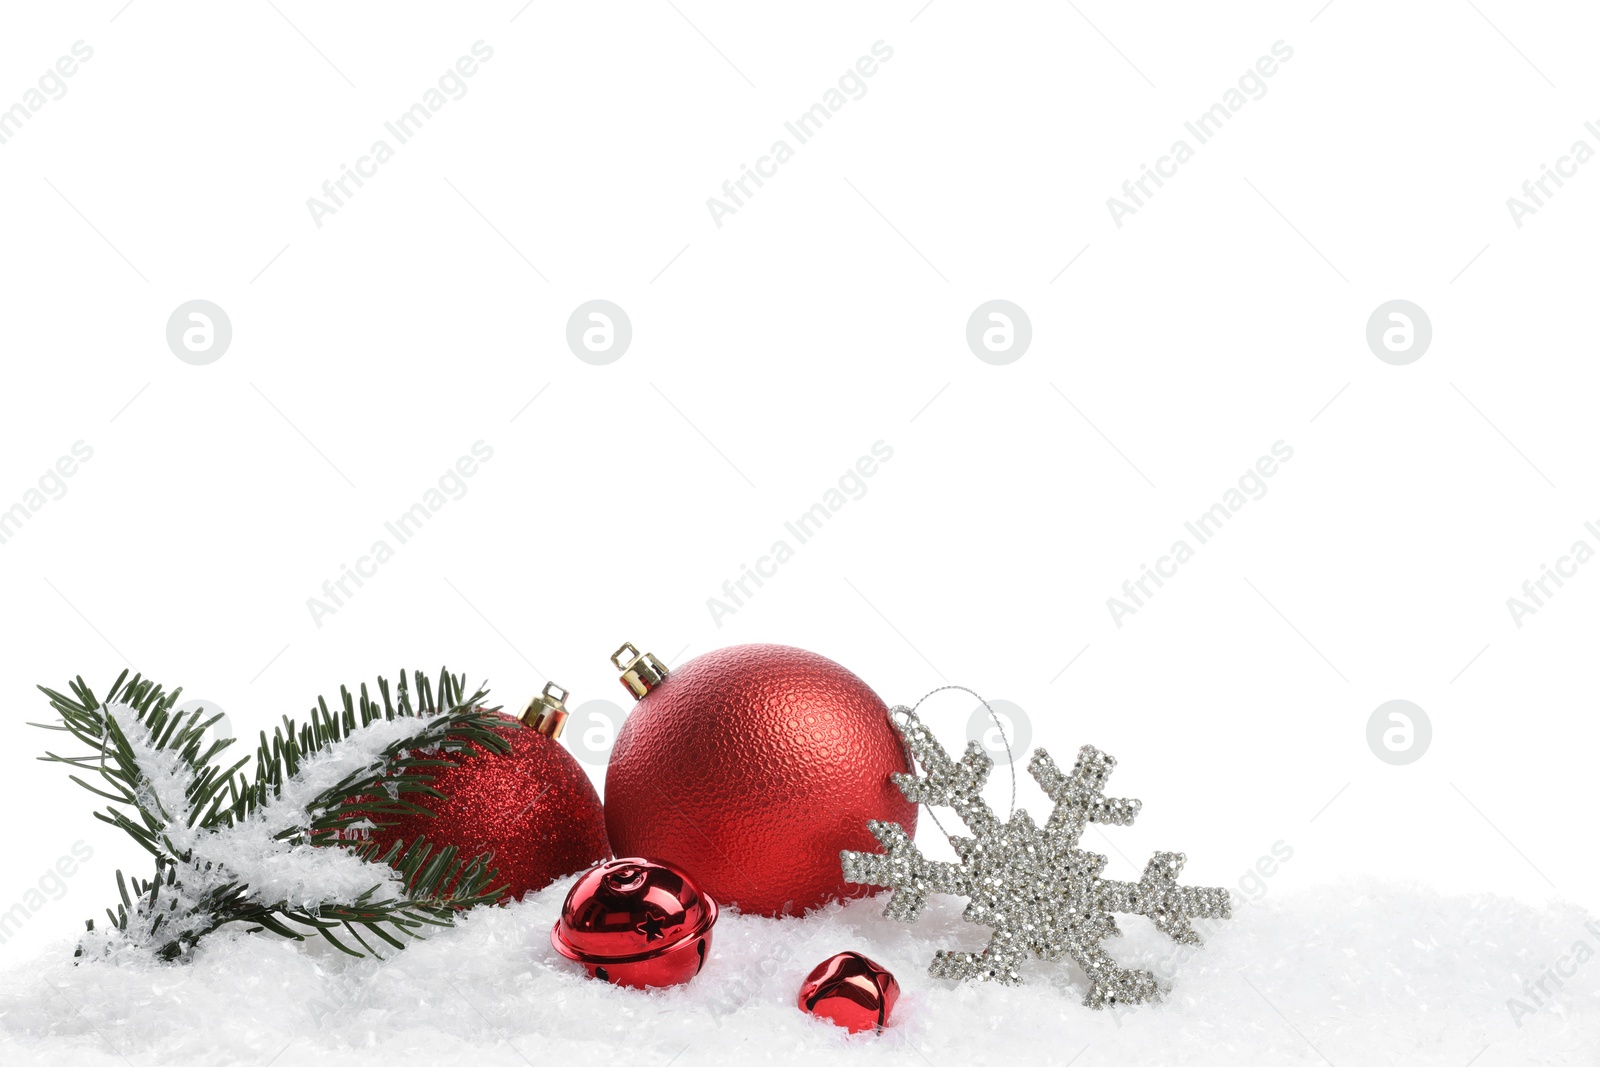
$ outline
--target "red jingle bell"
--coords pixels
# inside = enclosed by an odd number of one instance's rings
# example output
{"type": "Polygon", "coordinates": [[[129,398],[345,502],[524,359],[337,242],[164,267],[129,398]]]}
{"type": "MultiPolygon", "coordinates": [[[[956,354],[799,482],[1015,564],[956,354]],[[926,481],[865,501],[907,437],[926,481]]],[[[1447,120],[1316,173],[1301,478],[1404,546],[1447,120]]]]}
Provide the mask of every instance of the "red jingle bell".
{"type": "Polygon", "coordinates": [[[827,1020],[852,1032],[882,1028],[888,1021],[899,994],[899,985],[891,972],[861,954],[847,951],[837,954],[822,962],[807,976],[800,990],[798,1003],[801,1010],[827,1020]]]}
{"type": "Polygon", "coordinates": [[[552,946],[563,956],[583,965],[590,976],[619,985],[637,988],[676,985],[690,980],[701,970],[709,950],[718,910],[715,902],[697,888],[687,874],[671,866],[635,857],[608,860],[586,872],[574,883],[563,905],[561,917],[550,933],[552,946]]]}

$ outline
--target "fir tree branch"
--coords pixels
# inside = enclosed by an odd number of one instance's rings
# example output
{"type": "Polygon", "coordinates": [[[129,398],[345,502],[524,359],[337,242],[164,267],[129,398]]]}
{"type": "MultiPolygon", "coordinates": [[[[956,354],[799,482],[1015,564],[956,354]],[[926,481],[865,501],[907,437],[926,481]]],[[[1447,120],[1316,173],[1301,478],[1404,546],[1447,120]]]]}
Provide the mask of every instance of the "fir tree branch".
{"type": "Polygon", "coordinates": [[[253,758],[223,759],[235,739],[206,739],[219,715],[175,710],[181,692],[124,671],[101,700],[79,676],[69,684],[70,695],[40,686],[61,722],[34,726],[68,733],[91,751],[81,755],[45,754],[41,759],[99,775],[98,784],[74,774],[71,780],[110,803],[94,817],[122,829],[156,858],[155,876],[147,881],[117,877],[120,903],[103,932],[89,919],[85,948],[111,952],[130,945],[168,960],[185,957],[203,937],[233,922],[298,940],[319,935],[344,952],[361,955],[333,933],[340,929],[369,954],[378,954],[362,934],[399,949],[424,926],[449,926],[462,909],[495,902],[503,892],[487,856],[462,857],[454,847],[436,849],[422,837],[381,852],[376,842],[346,840],[357,829],[392,825],[380,820],[428,811],[415,800],[439,796],[430,772],[452,765],[452,756],[509,751],[509,742],[498,732],[511,722],[485,705],[486,688],[467,693],[464,676],[401,674],[395,690],[380,677],[375,700],[364,683],[356,696],[342,686],[337,708],[320,699],[301,724],[286,716],[270,738],[263,731],[253,758]],[[250,858],[218,860],[241,834],[270,834],[260,842],[267,851],[302,858],[314,850],[372,867],[372,883],[349,897],[295,901],[270,887],[252,886],[231,867],[250,867],[250,858]],[[375,737],[387,742],[370,752],[359,746],[375,737]]]}

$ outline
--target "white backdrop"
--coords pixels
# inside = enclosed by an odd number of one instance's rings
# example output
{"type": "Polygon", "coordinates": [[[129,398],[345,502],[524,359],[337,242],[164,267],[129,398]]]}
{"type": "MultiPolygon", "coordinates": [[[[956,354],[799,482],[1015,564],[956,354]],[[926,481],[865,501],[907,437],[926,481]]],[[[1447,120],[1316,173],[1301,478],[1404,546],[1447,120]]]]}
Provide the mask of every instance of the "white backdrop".
{"type": "MultiPolygon", "coordinates": [[[[117,1],[7,9],[0,34],[5,416],[0,425],[5,740],[0,795],[12,832],[0,901],[29,911],[0,949],[12,961],[68,939],[114,898],[113,870],[145,863],[42,752],[47,705],[36,689],[81,674],[100,692],[127,666],[219,705],[244,740],[345,684],[448,663],[516,707],[551,677],[583,701],[627,702],[607,657],[625,639],[676,663],[722,644],[797,644],[840,660],[895,703],[954,682],[1020,707],[1033,740],[1066,757],[1089,741],[1121,759],[1111,793],[1144,799],[1139,825],[1116,832],[1111,871],[1126,878],[1155,847],[1187,851],[1186,881],[1274,894],[1362,873],[1593,906],[1600,863],[1579,830],[1593,791],[1596,568],[1572,562],[1520,619],[1506,601],[1597,533],[1591,256],[1600,174],[1573,142],[1599,149],[1593,13],[1578,6],[1462,2],[1184,5],[815,4],[772,10],[694,0],[597,5],[186,4],[117,1]],[[632,339],[609,364],[569,349],[568,318],[591,299],[624,309],[632,339]],[[168,346],[168,318],[195,299],[223,310],[232,338],[201,352],[168,346]],[[1369,745],[1369,719],[1389,700],[1413,701],[1411,756],[1397,765],[1369,745]],[[1389,300],[1411,301],[1411,350],[1374,354],[1367,320],[1389,300]],[[1014,303],[1009,351],[968,347],[968,318],[991,299],[1014,303]],[[736,605],[722,590],[782,539],[792,556],[736,605]],[[1184,540],[1194,553],[1135,601],[1122,591],[1184,540]],[[830,501],[840,506],[804,545],[783,525],[830,501]],[[1220,502],[1230,517],[1204,545],[1185,526],[1220,502]],[[385,526],[420,502],[430,517],[403,545],[385,526]],[[59,881],[49,873],[77,841],[92,856],[59,881]],[[404,143],[386,126],[421,104],[404,143]],[[811,131],[803,143],[788,127],[817,104],[811,131]],[[1218,104],[1205,141],[1186,128],[1218,104]],[[336,602],[322,589],[359,565],[336,602]],[[872,476],[844,477],[877,447],[872,476]]],[[[958,747],[974,701],[946,694],[923,712],[958,747]]],[[[602,720],[580,713],[568,738],[604,744],[602,720]]],[[[1026,777],[1019,800],[1045,810],[1026,777]]]]}

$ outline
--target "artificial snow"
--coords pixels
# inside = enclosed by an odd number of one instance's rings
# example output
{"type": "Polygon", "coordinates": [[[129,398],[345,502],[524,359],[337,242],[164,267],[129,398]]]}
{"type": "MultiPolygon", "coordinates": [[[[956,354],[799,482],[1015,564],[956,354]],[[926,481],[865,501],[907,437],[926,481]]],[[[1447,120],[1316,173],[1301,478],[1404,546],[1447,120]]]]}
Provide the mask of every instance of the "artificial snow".
{"type": "Polygon", "coordinates": [[[1086,977],[1071,963],[1027,962],[1022,987],[943,981],[926,974],[935,949],[981,947],[988,931],[961,920],[959,900],[938,899],[911,925],[885,920],[882,897],[830,906],[803,918],[768,919],[723,912],[703,973],[682,987],[641,993],[587,979],[552,950],[548,938],[571,878],[507,907],[483,909],[384,961],[346,957],[324,944],[228,930],[203,940],[192,962],[71,960],[71,945],[0,974],[0,1064],[65,1063],[90,1065],[459,1063],[500,1064],[896,1063],[955,1067],[970,1063],[1294,1065],[1600,1064],[1600,923],[1574,905],[1535,906],[1488,896],[1447,896],[1412,886],[1366,883],[1279,894],[1242,906],[1201,947],[1175,946],[1141,918],[1123,920],[1126,936],[1105,943],[1122,963],[1151,968],[1175,984],[1163,1002],[1120,1011],[1083,1008],[1086,977]],[[826,957],[850,948],[892,969],[903,992],[888,1030],[853,1036],[796,1010],[795,995],[805,974],[826,957]]]}

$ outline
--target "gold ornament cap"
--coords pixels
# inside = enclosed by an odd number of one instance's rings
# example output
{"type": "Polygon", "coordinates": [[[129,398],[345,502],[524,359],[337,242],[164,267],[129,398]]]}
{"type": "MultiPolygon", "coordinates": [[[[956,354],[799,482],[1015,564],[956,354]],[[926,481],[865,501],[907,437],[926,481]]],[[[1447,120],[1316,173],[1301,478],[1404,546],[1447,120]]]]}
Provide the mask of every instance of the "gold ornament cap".
{"type": "Polygon", "coordinates": [[[521,716],[524,725],[553,739],[559,739],[569,714],[565,706],[569,691],[553,682],[548,682],[542,692],[530,699],[521,716]]]}
{"type": "Polygon", "coordinates": [[[621,673],[621,682],[636,700],[640,700],[658,685],[669,674],[667,666],[651,653],[641,653],[630,643],[626,643],[611,656],[611,662],[621,673]]]}

